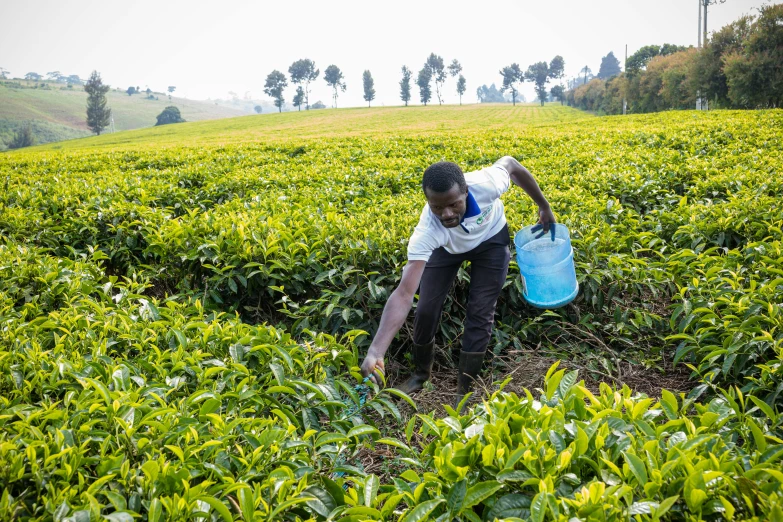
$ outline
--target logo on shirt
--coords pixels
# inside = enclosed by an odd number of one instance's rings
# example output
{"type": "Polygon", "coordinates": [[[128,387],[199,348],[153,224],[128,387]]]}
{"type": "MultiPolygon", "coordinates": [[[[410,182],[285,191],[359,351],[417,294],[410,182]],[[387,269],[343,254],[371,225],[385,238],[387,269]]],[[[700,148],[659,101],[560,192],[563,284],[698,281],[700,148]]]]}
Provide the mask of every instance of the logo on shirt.
{"type": "Polygon", "coordinates": [[[466,232],[470,232],[478,228],[482,227],[489,217],[493,210],[493,205],[491,205],[483,210],[479,215],[474,218],[468,218],[468,220],[463,221],[462,226],[466,232]]]}
{"type": "Polygon", "coordinates": [[[492,210],[492,206],[490,206],[482,212],[479,216],[476,221],[476,223],[480,226],[492,210]]]}

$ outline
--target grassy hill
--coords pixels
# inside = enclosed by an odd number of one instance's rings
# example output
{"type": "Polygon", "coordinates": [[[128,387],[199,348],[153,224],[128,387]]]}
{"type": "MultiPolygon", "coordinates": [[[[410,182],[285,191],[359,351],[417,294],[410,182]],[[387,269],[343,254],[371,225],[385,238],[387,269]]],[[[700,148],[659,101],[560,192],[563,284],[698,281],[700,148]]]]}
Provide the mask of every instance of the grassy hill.
{"type": "Polygon", "coordinates": [[[485,131],[520,131],[535,126],[561,124],[594,118],[590,114],[557,104],[548,104],[543,107],[536,104],[519,104],[515,107],[506,104],[490,105],[476,105],[452,106],[355,108],[252,115],[215,121],[203,121],[143,129],[48,145],[41,149],[73,149],[78,148],[143,146],[151,143],[159,146],[221,144],[294,139],[319,139],[342,136],[415,135],[485,131]]]}
{"type": "MultiPolygon", "coordinates": [[[[60,84],[49,82],[37,82],[45,88],[31,88],[36,82],[14,81],[0,82],[0,150],[4,149],[14,132],[23,125],[30,124],[38,143],[47,143],[91,135],[86,125],[85,118],[87,93],[76,87],[70,89],[60,84]]],[[[216,105],[212,102],[188,100],[174,97],[169,101],[168,96],[160,93],[154,94],[158,99],[148,99],[145,94],[129,96],[123,91],[112,90],[107,94],[108,103],[113,112],[115,129],[121,131],[153,126],[159,113],[168,105],[177,105],[186,121],[212,120],[243,115],[243,111],[216,105]]]]}

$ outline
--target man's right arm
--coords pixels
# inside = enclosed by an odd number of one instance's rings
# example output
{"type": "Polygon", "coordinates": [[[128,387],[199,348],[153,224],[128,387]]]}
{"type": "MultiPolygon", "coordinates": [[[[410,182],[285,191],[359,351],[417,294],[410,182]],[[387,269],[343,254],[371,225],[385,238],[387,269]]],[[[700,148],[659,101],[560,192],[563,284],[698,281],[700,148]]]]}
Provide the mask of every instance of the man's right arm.
{"type": "Polygon", "coordinates": [[[373,373],[378,366],[383,371],[383,358],[393,339],[404,323],[412,306],[414,297],[417,290],[426,265],[426,260],[408,261],[404,268],[401,282],[390,296],[384,308],[379,327],[361,367],[362,376],[369,376],[378,382],[373,373]]]}

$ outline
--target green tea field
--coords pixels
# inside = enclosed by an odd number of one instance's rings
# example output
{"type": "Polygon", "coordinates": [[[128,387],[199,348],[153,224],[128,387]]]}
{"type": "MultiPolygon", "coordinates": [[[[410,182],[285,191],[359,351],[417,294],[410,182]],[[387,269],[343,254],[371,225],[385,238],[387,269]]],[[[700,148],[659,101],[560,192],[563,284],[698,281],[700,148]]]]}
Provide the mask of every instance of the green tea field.
{"type": "MultiPolygon", "coordinates": [[[[625,117],[597,117],[555,104],[347,109],[289,113],[170,125],[40,146],[0,156],[0,520],[83,521],[245,520],[333,521],[600,521],[783,520],[783,111],[676,111],[625,117]],[[409,373],[412,314],[387,355],[387,384],[362,385],[359,365],[406,262],[406,244],[426,200],[421,191],[421,172],[435,161],[455,161],[466,171],[486,167],[505,155],[514,156],[534,174],[558,217],[571,231],[580,294],[569,306],[546,312],[526,306],[514,261],[498,304],[490,352],[476,395],[452,410],[456,373],[451,351],[459,345],[471,267],[463,267],[443,310],[433,383],[410,398],[393,388],[409,373]]],[[[502,197],[511,230],[534,223],[537,208],[521,189],[514,186],[502,197]]]]}

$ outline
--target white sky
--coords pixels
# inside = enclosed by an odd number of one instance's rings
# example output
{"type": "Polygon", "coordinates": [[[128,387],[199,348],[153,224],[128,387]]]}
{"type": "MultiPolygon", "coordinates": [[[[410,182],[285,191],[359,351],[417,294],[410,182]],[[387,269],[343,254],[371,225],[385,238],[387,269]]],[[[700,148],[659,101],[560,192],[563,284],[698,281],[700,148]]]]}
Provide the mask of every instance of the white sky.
{"type": "MultiPolygon", "coordinates": [[[[108,84],[125,88],[130,85],[162,91],[169,85],[177,86],[177,95],[193,99],[228,98],[228,90],[262,100],[265,76],[275,68],[287,74],[291,62],[306,57],[314,60],[322,74],[313,86],[310,101],[322,100],[329,107],[332,93],[322,78],[324,69],[334,63],[343,70],[348,88],[337,101],[341,107],[363,105],[361,75],[368,68],[375,79],[376,105],[399,105],[400,66],[407,65],[416,74],[431,51],[442,56],[447,64],[455,57],[462,63],[468,87],[463,102],[473,103],[478,85],[502,82],[498,70],[515,61],[523,67],[561,55],[565,58],[567,77],[573,77],[586,64],[597,74],[602,56],[612,50],[622,63],[626,44],[629,55],[643,45],[669,43],[695,46],[697,38],[698,0],[562,0],[555,2],[520,0],[461,1],[399,0],[387,2],[337,0],[284,2],[224,0],[219,2],[167,0],[0,0],[0,65],[17,78],[31,71],[42,74],[56,70],[85,78],[96,68],[108,84]]],[[[731,0],[709,8],[710,32],[767,3],[762,0],[731,0]]],[[[457,103],[455,80],[448,78],[445,102],[457,103]]],[[[534,95],[531,83],[521,89],[530,101],[534,95]]],[[[413,85],[412,100],[418,104],[418,89],[413,85]]],[[[294,90],[290,85],[285,96],[290,103],[294,90]]]]}

